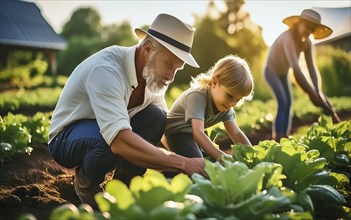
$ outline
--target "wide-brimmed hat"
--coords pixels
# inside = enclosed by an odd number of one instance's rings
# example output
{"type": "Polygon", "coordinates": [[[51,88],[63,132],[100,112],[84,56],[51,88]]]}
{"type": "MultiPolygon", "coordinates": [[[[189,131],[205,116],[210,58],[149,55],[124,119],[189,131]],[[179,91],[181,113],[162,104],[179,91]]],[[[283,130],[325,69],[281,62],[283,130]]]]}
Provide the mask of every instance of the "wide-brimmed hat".
{"type": "Polygon", "coordinates": [[[141,39],[145,38],[148,35],[152,37],[175,55],[186,63],[194,67],[200,67],[190,53],[193,42],[195,28],[190,25],[186,24],[177,18],[168,14],[159,14],[150,26],[147,31],[137,28],[135,30],[136,35],[141,39]]]}
{"type": "Polygon", "coordinates": [[[302,11],[300,15],[290,16],[284,19],[283,18],[283,23],[284,23],[290,27],[291,27],[297,22],[301,19],[311,22],[317,25],[315,31],[314,29],[313,35],[315,39],[321,39],[326,37],[330,35],[332,32],[331,28],[328,27],[322,24],[321,23],[321,17],[319,13],[313,10],[310,9],[306,9],[302,11]]]}

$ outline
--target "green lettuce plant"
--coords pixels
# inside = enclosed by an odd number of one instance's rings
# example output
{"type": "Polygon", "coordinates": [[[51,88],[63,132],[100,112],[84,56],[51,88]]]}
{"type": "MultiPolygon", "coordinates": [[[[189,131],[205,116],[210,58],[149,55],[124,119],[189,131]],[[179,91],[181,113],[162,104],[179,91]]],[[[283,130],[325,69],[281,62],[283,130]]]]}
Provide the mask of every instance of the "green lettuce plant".
{"type": "Polygon", "coordinates": [[[293,191],[286,188],[280,189],[282,181],[285,177],[281,172],[283,168],[278,164],[265,162],[258,164],[251,169],[242,162],[232,162],[230,158],[224,158],[223,166],[219,162],[213,163],[206,161],[206,165],[205,169],[208,175],[208,179],[198,174],[194,174],[192,178],[195,182],[192,186],[191,193],[200,196],[204,202],[204,206],[199,214],[199,218],[230,219],[254,219],[275,218],[274,214],[279,213],[283,216],[290,216],[293,212],[297,219],[312,219],[311,215],[305,210],[312,209],[312,205],[307,194],[296,195],[293,191]]]}

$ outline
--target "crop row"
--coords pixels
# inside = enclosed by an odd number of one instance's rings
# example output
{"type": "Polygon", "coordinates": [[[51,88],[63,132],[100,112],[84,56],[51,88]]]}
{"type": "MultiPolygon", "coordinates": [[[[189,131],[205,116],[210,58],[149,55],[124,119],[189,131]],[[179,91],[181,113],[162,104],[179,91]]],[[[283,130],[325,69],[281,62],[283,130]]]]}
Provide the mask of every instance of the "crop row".
{"type": "Polygon", "coordinates": [[[191,178],[183,174],[179,174],[172,179],[166,179],[161,172],[154,170],[148,170],[144,176],[133,178],[129,188],[118,180],[111,180],[106,184],[104,192],[94,195],[100,210],[94,211],[89,205],[83,204],[77,206],[70,204],[65,204],[58,207],[51,213],[50,219],[197,219],[350,219],[351,215],[350,204],[350,188],[349,184],[350,174],[351,137],[350,120],[333,124],[331,118],[322,115],[317,122],[311,126],[306,135],[298,138],[283,139],[279,142],[265,140],[252,147],[241,145],[232,145],[232,156],[223,157],[223,163],[206,161],[206,169],[207,177],[195,174],[191,178]]]}

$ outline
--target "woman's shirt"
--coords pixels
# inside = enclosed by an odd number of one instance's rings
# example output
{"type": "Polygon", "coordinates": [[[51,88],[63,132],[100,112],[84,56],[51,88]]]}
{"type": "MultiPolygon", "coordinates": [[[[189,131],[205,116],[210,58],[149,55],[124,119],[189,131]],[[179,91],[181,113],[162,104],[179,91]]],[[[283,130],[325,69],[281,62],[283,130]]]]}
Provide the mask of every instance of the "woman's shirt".
{"type": "Polygon", "coordinates": [[[230,108],[229,110],[215,114],[212,107],[211,97],[209,89],[190,88],[179,96],[173,104],[167,115],[167,123],[165,133],[165,135],[170,135],[176,133],[192,133],[191,119],[198,119],[204,121],[204,128],[208,128],[220,122],[223,122],[235,119],[235,114],[233,108],[230,108]]]}
{"type": "Polygon", "coordinates": [[[306,52],[311,50],[311,41],[307,38],[305,42],[298,42],[296,35],[292,29],[289,29],[281,34],[274,42],[270,48],[268,54],[266,63],[266,67],[271,70],[280,75],[284,75],[288,74],[288,69],[299,65],[299,56],[302,51],[306,52]]]}

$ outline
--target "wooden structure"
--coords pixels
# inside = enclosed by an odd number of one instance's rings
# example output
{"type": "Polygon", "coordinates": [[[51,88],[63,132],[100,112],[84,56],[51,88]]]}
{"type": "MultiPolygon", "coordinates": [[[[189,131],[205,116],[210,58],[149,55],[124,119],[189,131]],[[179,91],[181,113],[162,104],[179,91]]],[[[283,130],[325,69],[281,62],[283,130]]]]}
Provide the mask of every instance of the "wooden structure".
{"type": "Polygon", "coordinates": [[[9,1],[0,1],[0,57],[1,67],[6,67],[8,64],[8,55],[14,50],[28,50],[34,52],[43,52],[49,62],[49,71],[52,73],[56,73],[57,64],[56,57],[57,51],[67,48],[67,42],[62,36],[58,35],[42,15],[40,10],[35,3],[17,0],[11,0],[9,1]]]}

